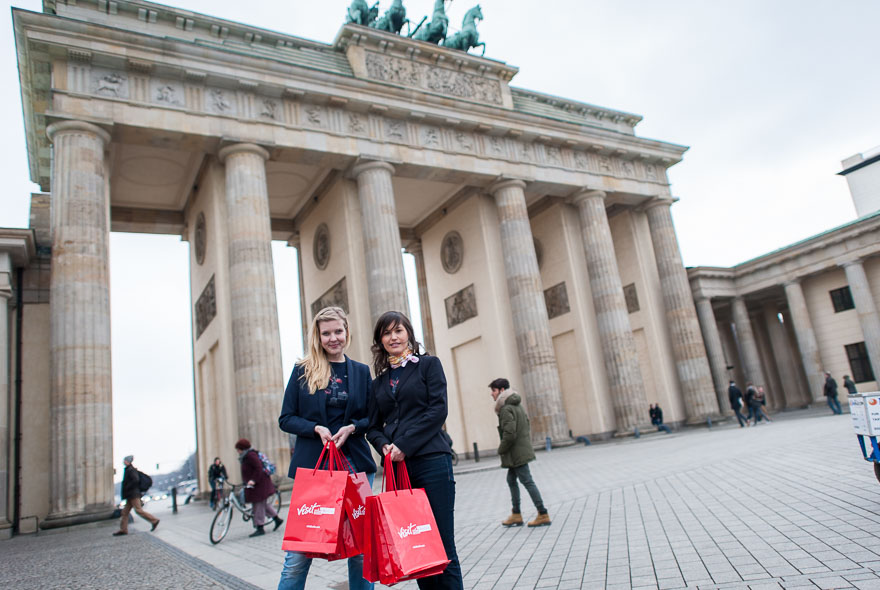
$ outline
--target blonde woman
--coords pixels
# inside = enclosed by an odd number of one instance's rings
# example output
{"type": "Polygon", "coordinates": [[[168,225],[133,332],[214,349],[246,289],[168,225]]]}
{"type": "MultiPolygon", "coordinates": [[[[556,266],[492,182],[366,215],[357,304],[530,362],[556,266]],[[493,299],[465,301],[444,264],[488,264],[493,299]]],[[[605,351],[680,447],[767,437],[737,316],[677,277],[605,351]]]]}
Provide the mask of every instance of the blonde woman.
{"type": "MultiPolygon", "coordinates": [[[[314,318],[309,333],[309,349],[306,357],[296,364],[286,389],[279,424],[282,431],[298,435],[287,476],[293,478],[298,467],[314,468],[325,443],[332,439],[358,472],[366,472],[371,486],[376,468],[369,447],[364,437],[368,421],[368,400],[371,381],[370,371],[367,365],[352,360],[343,353],[350,343],[348,319],[344,311],[336,306],[322,309],[314,318]]],[[[303,590],[312,560],[300,553],[287,552],[278,590],[303,590]]],[[[363,554],[348,560],[349,586],[351,590],[372,589],[374,585],[363,578],[363,554]]]]}

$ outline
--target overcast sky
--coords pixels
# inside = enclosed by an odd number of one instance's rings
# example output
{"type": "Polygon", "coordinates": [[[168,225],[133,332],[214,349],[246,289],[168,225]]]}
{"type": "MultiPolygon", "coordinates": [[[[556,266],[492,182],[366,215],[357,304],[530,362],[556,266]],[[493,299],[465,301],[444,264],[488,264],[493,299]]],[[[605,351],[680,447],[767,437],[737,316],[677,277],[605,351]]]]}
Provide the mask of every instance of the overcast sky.
{"type": "MultiPolygon", "coordinates": [[[[682,200],[672,208],[685,265],[730,266],[854,219],[855,213],[844,178],[836,175],[844,158],[880,145],[880,124],[877,112],[880,76],[876,63],[880,4],[874,0],[737,0],[553,0],[481,0],[485,21],[478,26],[487,56],[521,68],[512,85],[642,115],[645,119],[635,128],[638,136],[691,146],[683,161],[670,170],[673,194],[682,200]]],[[[175,466],[194,450],[188,263],[188,245],[173,237],[114,234],[111,242],[114,408],[114,458],[133,452],[141,465],[175,466]]],[[[176,0],[175,6],[330,44],[342,24],[348,1],[176,0]]],[[[6,45],[0,56],[0,106],[7,140],[0,145],[0,169],[6,190],[0,196],[0,227],[26,227],[29,193],[38,189],[29,183],[11,22],[8,11],[0,26],[6,45]]],[[[276,244],[275,253],[285,373],[301,353],[294,250],[276,244]]],[[[453,0],[448,10],[453,30],[460,28],[462,15],[477,1],[453,0]]],[[[404,0],[409,17],[417,21],[432,10],[432,0],[404,0]]],[[[10,5],[41,11],[41,2],[20,0],[10,5]]],[[[391,0],[382,0],[382,13],[391,0]]]]}

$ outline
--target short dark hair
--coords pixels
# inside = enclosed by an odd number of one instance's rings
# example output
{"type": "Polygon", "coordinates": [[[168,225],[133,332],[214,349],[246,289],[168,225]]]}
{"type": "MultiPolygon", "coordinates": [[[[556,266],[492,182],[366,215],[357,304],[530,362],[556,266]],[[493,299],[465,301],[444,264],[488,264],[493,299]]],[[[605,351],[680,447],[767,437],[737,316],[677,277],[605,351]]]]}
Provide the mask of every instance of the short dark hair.
{"type": "Polygon", "coordinates": [[[504,378],[498,378],[494,380],[489,384],[490,389],[506,390],[510,388],[510,384],[508,380],[504,378]]]}
{"type": "Polygon", "coordinates": [[[407,332],[409,344],[412,349],[414,354],[419,356],[421,344],[416,340],[411,322],[407,316],[401,312],[397,311],[387,311],[378,318],[374,330],[373,342],[371,349],[373,356],[373,364],[374,374],[377,376],[389,368],[388,355],[382,344],[382,336],[385,331],[398,325],[402,325],[407,332]]]}

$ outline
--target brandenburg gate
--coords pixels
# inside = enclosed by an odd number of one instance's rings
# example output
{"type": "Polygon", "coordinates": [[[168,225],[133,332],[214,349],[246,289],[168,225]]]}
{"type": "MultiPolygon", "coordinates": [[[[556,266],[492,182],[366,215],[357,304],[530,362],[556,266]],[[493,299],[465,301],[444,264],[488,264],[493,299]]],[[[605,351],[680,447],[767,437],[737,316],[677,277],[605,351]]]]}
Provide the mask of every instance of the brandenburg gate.
{"type": "MultiPolygon", "coordinates": [[[[17,459],[23,467],[16,509],[49,527],[106,517],[113,509],[109,239],[110,231],[179,234],[190,246],[198,462],[203,475],[215,454],[232,464],[231,442],[244,435],[284,466],[290,449],[276,422],[287,376],[282,374],[271,240],[284,240],[298,252],[303,327],[323,305],[339,304],[350,313],[354,342],[349,356],[367,362],[373,322],[384,310],[408,310],[401,249],[415,256],[426,348],[442,359],[448,383],[448,430],[459,450],[497,448],[496,422],[486,384],[504,375],[524,394],[536,444],[569,442],[573,437],[625,435],[648,422],[648,403],[660,402],[669,422],[702,422],[720,410],[670,212],[673,202],[666,173],[687,148],[636,136],[640,116],[511,86],[518,69],[506,63],[359,24],[345,24],[329,45],[144,1],[45,0],[43,13],[13,9],[31,179],[43,190],[32,196],[30,261],[22,272],[21,332],[21,381],[22,411],[29,412],[17,459]]],[[[11,520],[13,493],[8,486],[0,521],[11,520]]],[[[1,429],[11,441],[12,418],[7,413],[1,429]]],[[[9,482],[16,466],[7,462],[0,470],[9,482]]]]}

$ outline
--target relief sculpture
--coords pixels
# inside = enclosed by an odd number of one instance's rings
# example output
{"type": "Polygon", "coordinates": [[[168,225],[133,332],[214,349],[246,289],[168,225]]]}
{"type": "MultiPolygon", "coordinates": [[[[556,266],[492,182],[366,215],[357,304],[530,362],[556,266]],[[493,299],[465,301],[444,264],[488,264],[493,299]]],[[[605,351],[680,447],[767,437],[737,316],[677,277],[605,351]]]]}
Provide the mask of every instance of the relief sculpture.
{"type": "Polygon", "coordinates": [[[311,304],[311,311],[313,318],[322,308],[334,306],[342,308],[347,314],[349,310],[348,306],[346,278],[344,277],[335,284],[311,304]]]}
{"type": "Polygon", "coordinates": [[[544,291],[545,302],[549,319],[564,315],[570,311],[570,306],[567,294],[566,284],[562,282],[544,291]]]}
{"type": "Polygon", "coordinates": [[[464,322],[478,315],[474,289],[474,285],[472,284],[446,298],[445,303],[448,329],[464,322]]]}
{"type": "Polygon", "coordinates": [[[216,304],[214,280],[213,274],[199,297],[195,305],[196,333],[196,340],[200,337],[216,315],[216,304]]]}

